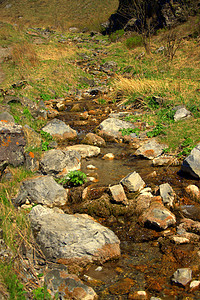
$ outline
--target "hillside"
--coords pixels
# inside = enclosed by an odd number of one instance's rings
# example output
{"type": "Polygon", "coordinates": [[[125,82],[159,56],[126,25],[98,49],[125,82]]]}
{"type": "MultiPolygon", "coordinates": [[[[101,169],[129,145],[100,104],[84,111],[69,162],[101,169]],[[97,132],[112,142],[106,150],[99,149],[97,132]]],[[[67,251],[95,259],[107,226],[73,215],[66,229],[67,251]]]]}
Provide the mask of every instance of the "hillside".
{"type": "Polygon", "coordinates": [[[4,0],[0,5],[1,16],[0,17],[3,21],[12,23],[16,23],[22,26],[47,26],[59,28],[62,30],[68,29],[70,27],[74,26],[83,27],[81,28],[87,27],[91,29],[98,29],[101,22],[105,22],[112,13],[117,9],[118,1],[98,0],[93,1],[91,0],[75,0],[77,1],[70,0],[66,0],[62,1],[54,0],[51,1],[47,0],[39,1],[41,0],[34,0],[32,1],[28,0],[10,1],[4,0]]]}
{"type": "MultiPolygon", "coordinates": [[[[51,299],[44,282],[46,272],[56,267],[66,270],[63,260],[54,262],[55,256],[46,258],[37,243],[30,228],[29,212],[42,210],[41,203],[46,205],[51,212],[53,207],[61,224],[65,214],[83,213],[91,215],[99,223],[112,229],[121,241],[123,255],[119,261],[112,261],[106,265],[99,261],[99,272],[96,279],[91,278],[95,273],[98,266],[91,263],[84,269],[83,265],[69,264],[68,271],[78,275],[85,280],[84,291],[92,287],[101,299],[137,299],[133,292],[144,289],[149,297],[186,297],[200,297],[199,289],[193,290],[170,284],[171,275],[179,267],[191,266],[194,273],[194,279],[199,280],[199,261],[191,261],[199,258],[199,237],[189,232],[182,245],[169,239],[175,234],[183,214],[179,206],[198,208],[194,215],[199,218],[200,185],[198,179],[178,175],[182,162],[200,141],[200,83],[199,79],[200,59],[200,16],[189,17],[186,22],[172,29],[162,29],[146,37],[137,33],[121,30],[105,36],[96,31],[100,23],[108,18],[118,5],[117,1],[35,1],[4,1],[0,2],[0,103],[1,125],[0,136],[0,233],[1,237],[0,250],[0,298],[6,299],[51,299]],[[160,203],[159,184],[169,182],[176,192],[175,203],[168,212],[176,214],[177,223],[165,230],[145,227],[138,218],[139,211],[147,206],[145,201],[135,214],[135,201],[140,191],[127,194],[122,201],[114,202],[108,190],[109,185],[119,183],[123,172],[127,175],[132,170],[142,173],[147,189],[147,197],[151,191],[156,204],[160,203]],[[60,161],[68,146],[80,144],[99,146],[97,157],[92,157],[87,152],[80,172],[69,174],[79,186],[70,185],[65,161],[60,161]],[[162,143],[161,155],[169,158],[168,164],[157,168],[152,165],[152,159],[141,159],[136,150],[144,143],[157,139],[155,150],[146,150],[147,154],[157,151],[162,143]],[[60,138],[43,130],[48,123],[54,120],[56,124],[63,121],[72,128],[73,139],[65,134],[60,138]],[[120,118],[116,122],[127,126],[115,130],[115,137],[99,130],[99,125],[106,119],[115,119],[116,114],[120,118]],[[39,177],[47,178],[47,183],[42,183],[32,200],[26,189],[26,184],[20,189],[22,183],[39,177]],[[52,204],[50,196],[59,187],[66,202],[62,199],[52,204]],[[185,187],[191,183],[196,189],[194,194],[187,194],[185,187]],[[178,120],[174,118],[179,109],[188,113],[178,120]],[[47,166],[42,158],[49,153],[55,155],[50,157],[47,166]],[[8,149],[15,154],[10,158],[5,156],[8,149]],[[85,142],[87,134],[97,139],[85,142]],[[80,30],[68,29],[76,25],[80,30]],[[103,155],[110,154],[110,148],[115,157],[103,155]],[[93,170],[88,170],[84,165],[90,165],[93,170]],[[98,167],[91,165],[93,158],[98,167]],[[56,185],[51,189],[50,180],[56,185]],[[62,169],[57,169],[57,165],[61,165],[62,169]],[[19,190],[23,194],[18,197],[19,190]]],[[[80,168],[80,155],[74,150],[75,156],[69,156],[68,162],[76,161],[76,170],[80,168]]],[[[109,254],[112,259],[112,249],[106,246],[99,256],[109,254]]],[[[51,241],[47,233],[47,248],[51,241]]],[[[91,234],[98,238],[98,230],[91,234]]],[[[72,274],[73,284],[78,279],[72,274]]],[[[77,241],[82,234],[78,230],[77,241]]],[[[35,190],[34,182],[30,189],[35,190]]],[[[53,245],[60,245],[56,240],[53,245]]],[[[112,123],[108,129],[113,129],[112,123]]],[[[64,247],[67,243],[62,240],[64,247]]]]}

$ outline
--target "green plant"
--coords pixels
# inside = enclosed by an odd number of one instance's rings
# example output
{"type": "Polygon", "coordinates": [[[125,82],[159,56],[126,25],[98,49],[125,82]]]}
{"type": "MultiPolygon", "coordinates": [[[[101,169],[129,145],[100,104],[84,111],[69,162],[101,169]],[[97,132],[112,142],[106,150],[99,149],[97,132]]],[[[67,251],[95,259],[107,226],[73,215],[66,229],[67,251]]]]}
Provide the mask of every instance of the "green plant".
{"type": "Polygon", "coordinates": [[[106,104],[106,100],[102,98],[99,98],[98,100],[99,104],[103,104],[102,105],[106,104]]]}
{"type": "Polygon", "coordinates": [[[122,29],[120,30],[118,30],[109,35],[109,38],[111,42],[115,42],[119,40],[124,34],[124,30],[122,29]]]}
{"type": "Polygon", "coordinates": [[[52,142],[53,138],[48,132],[43,132],[45,131],[41,130],[40,133],[43,139],[42,138],[42,142],[41,147],[43,151],[47,151],[48,150],[52,148],[50,147],[49,144],[51,140],[52,142]]]}
{"type": "Polygon", "coordinates": [[[181,143],[180,148],[183,149],[179,152],[178,156],[180,156],[178,157],[185,156],[189,155],[191,151],[194,147],[193,140],[190,138],[185,138],[185,140],[181,143]]]}
{"type": "Polygon", "coordinates": [[[52,299],[50,294],[48,293],[46,285],[42,286],[44,287],[39,287],[33,291],[33,299],[36,300],[50,300],[52,299]]]}
{"type": "Polygon", "coordinates": [[[139,134],[140,130],[137,126],[136,128],[125,128],[118,130],[121,132],[122,136],[129,135],[132,133],[134,133],[139,134]]]}
{"type": "Polygon", "coordinates": [[[143,45],[143,41],[142,36],[136,35],[134,36],[133,36],[127,39],[126,42],[126,47],[129,49],[133,49],[139,46],[142,46],[143,45]]]}
{"type": "Polygon", "coordinates": [[[0,267],[0,271],[4,274],[3,278],[6,285],[7,286],[10,297],[10,299],[23,300],[27,299],[26,298],[25,296],[26,292],[24,288],[24,285],[21,283],[20,282],[16,275],[16,274],[13,273],[12,266],[11,264],[7,265],[1,264],[0,267]]]}
{"type": "Polygon", "coordinates": [[[86,182],[87,181],[87,177],[85,173],[81,171],[77,170],[73,171],[70,171],[66,176],[62,178],[57,180],[58,183],[63,185],[64,186],[68,185],[73,186],[79,186],[86,182]]]}
{"type": "Polygon", "coordinates": [[[41,99],[45,101],[51,100],[52,98],[52,96],[48,94],[44,93],[41,93],[40,96],[41,99]]]}
{"type": "Polygon", "coordinates": [[[160,123],[158,123],[152,131],[147,132],[147,136],[150,138],[155,137],[161,134],[166,134],[164,130],[164,126],[160,123]]]}

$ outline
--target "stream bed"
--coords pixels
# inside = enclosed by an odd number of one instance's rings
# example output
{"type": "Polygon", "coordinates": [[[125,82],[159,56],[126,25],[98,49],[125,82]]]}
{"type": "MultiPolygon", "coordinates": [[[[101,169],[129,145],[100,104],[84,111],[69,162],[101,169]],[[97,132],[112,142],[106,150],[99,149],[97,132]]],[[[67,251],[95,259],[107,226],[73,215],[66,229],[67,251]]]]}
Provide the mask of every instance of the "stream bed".
{"type": "MultiPolygon", "coordinates": [[[[120,259],[107,262],[102,265],[90,265],[81,273],[81,279],[94,289],[98,295],[100,299],[114,299],[119,300],[132,299],[154,299],[179,300],[200,299],[200,290],[191,290],[188,286],[184,287],[172,284],[171,279],[174,272],[179,268],[191,268],[194,272],[193,280],[200,280],[199,274],[200,260],[200,253],[198,245],[190,243],[178,245],[172,243],[168,244],[161,241],[169,235],[176,232],[176,228],[172,227],[162,231],[157,231],[151,228],[142,227],[138,223],[137,216],[130,216],[128,214],[116,216],[102,217],[97,218],[98,222],[114,231],[120,240],[121,255],[120,259]],[[135,291],[144,291],[149,295],[145,298],[135,295],[135,291]]],[[[196,215],[196,220],[200,220],[200,216],[198,204],[191,200],[185,192],[185,187],[192,183],[199,187],[199,181],[183,177],[179,174],[180,166],[156,167],[153,166],[151,160],[142,159],[135,156],[133,148],[129,144],[119,143],[107,143],[106,146],[101,148],[100,156],[83,159],[81,169],[87,176],[96,178],[96,183],[93,183],[93,187],[97,189],[114,185],[119,183],[122,178],[135,171],[139,174],[146,183],[146,187],[150,187],[155,194],[160,184],[165,183],[169,183],[176,195],[176,205],[172,212],[176,215],[177,221],[177,225],[182,215],[180,207],[183,206],[191,207],[191,215],[196,215]],[[103,156],[108,153],[113,153],[115,158],[111,160],[103,159],[103,156]],[[87,165],[95,165],[95,170],[88,170],[87,165]]],[[[79,123],[79,113],[67,111],[61,115],[61,119],[78,131],[78,140],[74,143],[80,143],[83,136],[90,132],[94,132],[95,127],[107,116],[103,108],[101,114],[99,108],[97,104],[92,108],[97,112],[90,121],[83,123],[79,123]]],[[[74,204],[74,213],[79,206],[79,204],[74,204]]],[[[86,109],[83,103],[83,111],[87,110],[86,109]]],[[[69,105],[70,109],[74,105],[69,105]]]]}

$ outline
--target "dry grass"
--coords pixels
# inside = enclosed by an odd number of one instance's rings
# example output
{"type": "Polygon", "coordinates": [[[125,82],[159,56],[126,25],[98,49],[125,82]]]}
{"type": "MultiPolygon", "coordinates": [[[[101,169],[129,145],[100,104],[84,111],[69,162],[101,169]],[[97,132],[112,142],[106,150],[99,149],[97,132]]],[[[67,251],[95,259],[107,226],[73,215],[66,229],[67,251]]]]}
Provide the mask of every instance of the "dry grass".
{"type": "Polygon", "coordinates": [[[12,0],[8,3],[6,2],[0,5],[1,15],[0,19],[3,21],[8,21],[12,23],[15,23],[21,26],[52,26],[64,30],[72,26],[77,26],[81,28],[86,27],[93,29],[98,27],[101,22],[106,21],[111,14],[116,10],[118,5],[118,1],[116,0],[111,1],[107,0],[75,0],[77,1],[69,0],[62,0],[64,1],[52,0],[53,1],[45,0],[41,1],[37,0],[32,1],[26,0],[22,0],[14,1],[12,0]]]}
{"type": "Polygon", "coordinates": [[[39,62],[38,56],[37,55],[34,49],[34,46],[26,41],[25,41],[21,43],[14,44],[12,48],[12,59],[15,65],[19,66],[23,68],[27,68],[28,66],[35,67],[39,62]]]}

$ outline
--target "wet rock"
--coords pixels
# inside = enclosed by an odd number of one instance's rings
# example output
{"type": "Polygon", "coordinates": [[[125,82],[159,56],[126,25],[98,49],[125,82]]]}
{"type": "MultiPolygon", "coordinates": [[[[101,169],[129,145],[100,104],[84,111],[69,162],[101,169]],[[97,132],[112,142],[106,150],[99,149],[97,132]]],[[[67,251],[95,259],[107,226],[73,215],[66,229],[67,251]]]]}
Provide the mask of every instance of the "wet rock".
{"type": "Polygon", "coordinates": [[[174,120],[177,121],[191,117],[191,112],[189,111],[184,107],[176,107],[174,108],[176,111],[174,116],[174,120]]]}
{"type": "Polygon", "coordinates": [[[72,274],[68,274],[65,270],[54,269],[47,273],[45,277],[45,282],[46,286],[52,297],[57,297],[60,299],[83,299],[92,300],[97,299],[97,295],[94,290],[83,283],[76,275],[72,274]]]}
{"type": "Polygon", "coordinates": [[[22,126],[12,123],[8,123],[7,121],[0,121],[0,163],[6,161],[10,164],[11,164],[15,167],[20,165],[24,163],[24,148],[26,144],[24,137],[24,132],[23,134],[22,126]]]}
{"type": "Polygon", "coordinates": [[[200,142],[191,152],[189,156],[184,160],[181,167],[181,171],[190,175],[195,178],[199,179],[200,177],[200,142]]]}
{"type": "Polygon", "coordinates": [[[194,280],[190,282],[190,290],[193,291],[197,289],[199,289],[200,285],[200,281],[198,280],[194,280]]]}
{"type": "Polygon", "coordinates": [[[15,123],[15,119],[14,118],[10,113],[6,112],[2,112],[1,114],[0,112],[0,121],[7,121],[11,123],[15,123]]]}
{"type": "Polygon", "coordinates": [[[120,181],[121,184],[126,187],[128,191],[132,192],[136,192],[141,190],[145,186],[145,182],[143,181],[141,177],[138,173],[134,171],[134,172],[129,174],[124,178],[120,181]]]}
{"type": "Polygon", "coordinates": [[[136,200],[136,202],[135,211],[137,215],[140,215],[146,210],[150,207],[151,201],[152,196],[146,195],[139,195],[136,200]]]}
{"type": "Polygon", "coordinates": [[[23,204],[27,203],[27,201],[30,203],[40,204],[45,205],[49,207],[62,206],[66,204],[68,196],[67,195],[67,191],[60,185],[54,180],[52,176],[41,176],[36,178],[28,180],[23,181],[20,187],[20,188],[19,192],[17,196],[13,201],[15,205],[16,206],[20,206],[23,204]]]}
{"type": "Polygon", "coordinates": [[[153,159],[161,155],[165,146],[158,143],[157,143],[155,139],[153,139],[151,140],[140,147],[135,151],[135,155],[144,157],[145,158],[154,160],[153,159]]]}
{"type": "Polygon", "coordinates": [[[160,198],[161,197],[153,197],[149,208],[140,216],[139,221],[143,224],[148,227],[154,228],[160,230],[164,230],[168,228],[170,226],[175,225],[176,221],[176,218],[174,214],[172,213],[161,203],[160,198]]]}
{"type": "Polygon", "coordinates": [[[200,222],[189,219],[183,219],[178,227],[180,229],[184,229],[189,232],[196,233],[194,234],[200,235],[200,222]]]}
{"type": "Polygon", "coordinates": [[[105,147],[106,145],[106,144],[105,140],[101,137],[93,133],[88,133],[82,141],[83,145],[84,144],[92,145],[100,147],[105,147]]]}
{"type": "Polygon", "coordinates": [[[114,284],[109,287],[109,290],[111,294],[117,295],[121,295],[128,294],[131,288],[134,284],[135,283],[132,279],[128,278],[124,278],[120,280],[114,284]]]}
{"type": "Polygon", "coordinates": [[[32,148],[32,149],[36,148],[40,148],[41,146],[41,136],[37,133],[30,127],[27,125],[26,124],[23,128],[23,131],[25,136],[27,147],[28,148],[32,148]]]}
{"type": "Polygon", "coordinates": [[[133,128],[134,130],[135,126],[132,123],[124,121],[114,118],[108,118],[101,123],[98,128],[98,134],[107,140],[110,140],[121,139],[122,137],[120,130],[121,128],[121,131],[124,127],[126,129],[129,128],[133,128]]]}
{"type": "Polygon", "coordinates": [[[121,184],[117,184],[119,185],[115,185],[109,188],[112,195],[112,197],[114,201],[114,202],[119,203],[126,205],[128,205],[128,200],[125,193],[123,188],[121,184]]]}
{"type": "Polygon", "coordinates": [[[42,130],[52,135],[54,138],[63,140],[68,139],[73,139],[77,137],[77,135],[76,131],[72,129],[69,125],[67,125],[62,121],[58,119],[54,119],[50,121],[46,126],[42,128],[42,130]]]}
{"type": "Polygon", "coordinates": [[[116,235],[112,231],[98,223],[89,216],[76,214],[76,215],[63,214],[56,212],[52,209],[46,208],[40,205],[36,205],[29,214],[31,222],[31,225],[35,233],[36,242],[41,246],[43,252],[48,260],[55,261],[67,265],[72,265],[83,266],[89,263],[94,262],[102,263],[110,259],[120,257],[120,248],[119,246],[120,242],[116,235]]]}
{"type": "Polygon", "coordinates": [[[178,160],[179,159],[177,159],[172,156],[161,155],[161,156],[154,158],[152,161],[153,166],[157,167],[162,166],[166,166],[170,165],[177,166],[180,164],[178,160]]]}
{"type": "Polygon", "coordinates": [[[53,149],[50,150],[45,152],[40,162],[40,167],[43,173],[45,174],[49,174],[53,175],[62,176],[66,175],[69,171],[79,170],[81,165],[80,160],[81,162],[81,156],[78,151],[71,150],[65,151],[53,149]]]}
{"type": "Polygon", "coordinates": [[[192,270],[188,268],[179,268],[181,269],[177,269],[177,271],[173,274],[172,279],[171,279],[173,283],[183,286],[186,286],[192,279],[192,270]]]}
{"type": "Polygon", "coordinates": [[[148,296],[146,292],[144,291],[137,291],[133,293],[131,293],[129,294],[128,299],[129,300],[147,300],[148,298],[148,296]]]}
{"type": "Polygon", "coordinates": [[[200,202],[200,192],[199,188],[195,185],[190,185],[185,188],[186,191],[192,198],[193,199],[199,202],[200,202]]]}
{"type": "Polygon", "coordinates": [[[159,186],[160,194],[160,195],[163,201],[164,205],[166,205],[168,207],[173,207],[174,202],[175,198],[175,193],[171,187],[168,183],[164,183],[166,184],[162,184],[159,186]]]}
{"type": "Polygon", "coordinates": [[[102,159],[109,160],[113,160],[115,157],[113,153],[109,153],[105,154],[102,158],[102,159]]]}
{"type": "Polygon", "coordinates": [[[101,150],[100,149],[99,147],[95,146],[80,144],[79,146],[78,144],[76,145],[70,146],[65,149],[68,151],[75,151],[79,153],[82,159],[83,158],[97,156],[99,155],[101,150]]]}
{"type": "Polygon", "coordinates": [[[184,217],[189,218],[196,221],[200,221],[200,207],[196,205],[181,205],[180,208],[181,212],[184,217]]]}

